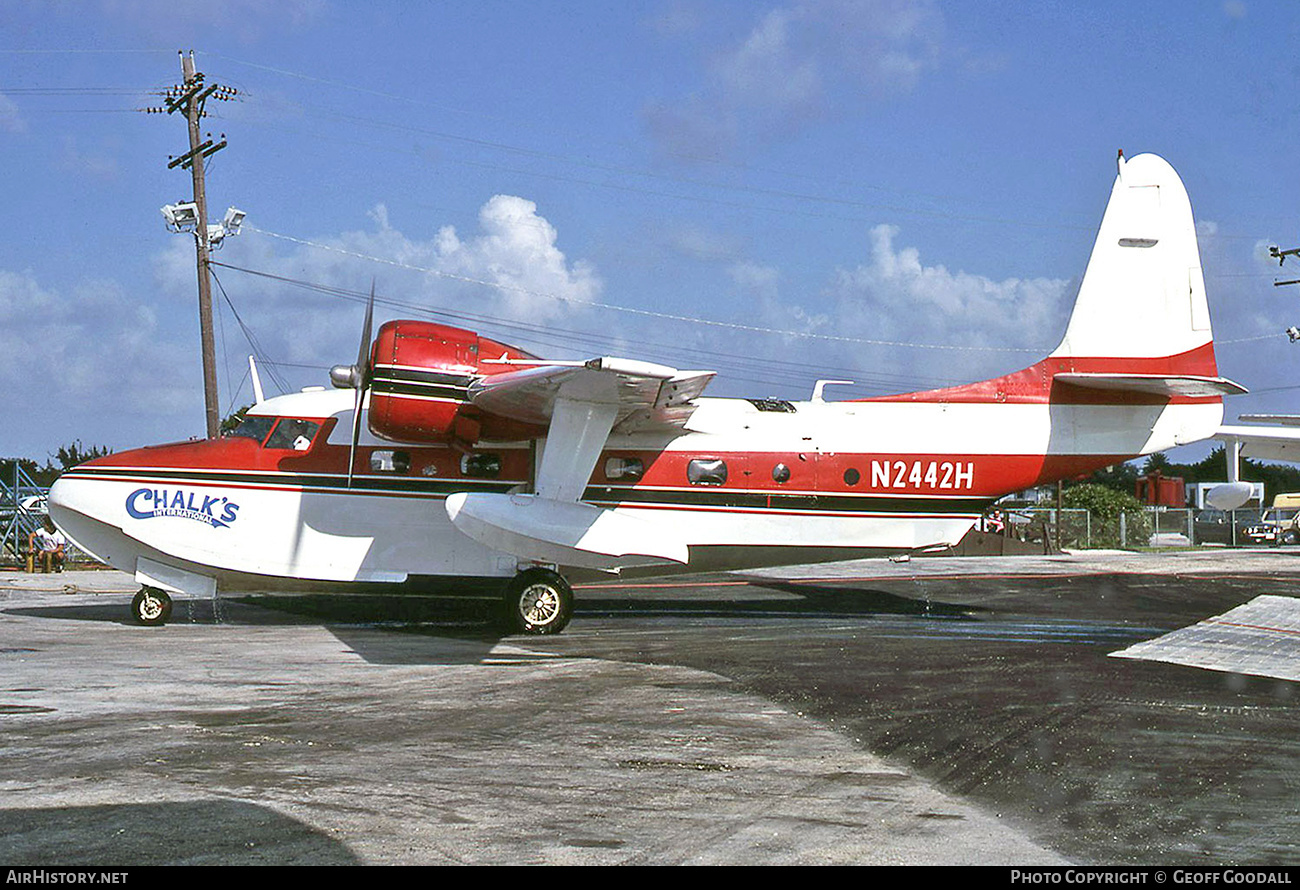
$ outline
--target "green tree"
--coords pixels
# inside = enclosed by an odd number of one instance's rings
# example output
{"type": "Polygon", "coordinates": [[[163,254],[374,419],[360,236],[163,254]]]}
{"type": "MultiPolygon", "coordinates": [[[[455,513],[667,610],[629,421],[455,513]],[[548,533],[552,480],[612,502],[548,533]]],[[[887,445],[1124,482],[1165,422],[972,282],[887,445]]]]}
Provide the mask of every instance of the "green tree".
{"type": "Polygon", "coordinates": [[[1149,475],[1158,471],[1165,476],[1178,475],[1170,472],[1171,464],[1167,456],[1162,452],[1158,452],[1148,456],[1144,464],[1142,471],[1142,475],[1149,475]]]}
{"type": "MultiPolygon", "coordinates": [[[[1126,534],[1123,544],[1130,547],[1146,545],[1152,532],[1150,518],[1134,495],[1102,485],[1087,483],[1074,486],[1064,491],[1062,498],[1063,506],[1068,509],[1087,509],[1091,520],[1090,529],[1091,547],[1121,547],[1120,520],[1121,513],[1125,515],[1126,534]]],[[[1073,529],[1076,537],[1082,537],[1082,529],[1073,529]]]]}
{"type": "Polygon", "coordinates": [[[252,407],[251,403],[240,408],[222,420],[219,429],[219,435],[224,436],[231,432],[238,427],[243,420],[247,411],[252,407]]]}
{"type": "Polygon", "coordinates": [[[43,466],[36,461],[28,458],[15,458],[0,460],[0,479],[5,480],[6,484],[12,484],[15,462],[37,486],[48,487],[66,470],[89,460],[113,453],[107,446],[92,446],[88,448],[78,439],[68,445],[62,446],[52,455],[48,455],[43,466]]]}
{"type": "MultiPolygon", "coordinates": [[[[1228,478],[1225,448],[1219,447],[1198,462],[1190,464],[1172,464],[1164,454],[1154,454],[1149,457],[1145,473],[1157,468],[1166,476],[1182,477],[1186,483],[1209,482],[1223,482],[1228,478]]],[[[1263,482],[1266,496],[1270,500],[1280,492],[1300,491],[1300,468],[1286,464],[1263,463],[1244,457],[1240,463],[1241,480],[1252,482],[1263,482]]]]}

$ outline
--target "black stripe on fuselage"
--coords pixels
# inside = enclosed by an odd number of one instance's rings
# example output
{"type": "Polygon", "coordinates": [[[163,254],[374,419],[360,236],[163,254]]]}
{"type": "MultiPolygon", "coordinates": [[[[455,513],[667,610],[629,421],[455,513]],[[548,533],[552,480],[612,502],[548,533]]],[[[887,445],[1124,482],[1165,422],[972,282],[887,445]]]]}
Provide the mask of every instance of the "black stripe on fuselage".
{"type": "Polygon", "coordinates": [[[417,477],[380,477],[354,474],[350,487],[346,476],[339,474],[284,473],[280,472],[257,473],[217,470],[189,470],[173,468],[150,468],[76,467],[63,475],[70,478],[91,477],[125,477],[158,484],[196,484],[289,487],[338,493],[356,492],[363,493],[445,495],[467,490],[505,492],[521,484],[523,480],[483,480],[469,479],[447,480],[417,477]]]}
{"type": "MultiPolygon", "coordinates": [[[[720,488],[700,489],[588,486],[582,500],[602,507],[662,507],[766,512],[979,514],[992,502],[993,498],[940,496],[933,497],[860,494],[798,493],[748,491],[720,488]]],[[[70,478],[124,477],[154,484],[223,484],[272,487],[291,487],[332,494],[354,493],[444,497],[464,490],[503,493],[524,483],[520,480],[433,479],[429,478],[354,476],[350,489],[345,475],[286,473],[247,473],[238,471],[93,467],[77,467],[64,474],[70,478]]]]}

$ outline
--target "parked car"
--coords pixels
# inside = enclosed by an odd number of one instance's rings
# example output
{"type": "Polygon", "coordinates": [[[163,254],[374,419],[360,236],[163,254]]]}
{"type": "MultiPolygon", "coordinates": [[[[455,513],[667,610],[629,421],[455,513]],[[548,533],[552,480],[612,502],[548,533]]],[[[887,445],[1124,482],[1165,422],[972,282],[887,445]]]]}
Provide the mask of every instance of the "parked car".
{"type": "Polygon", "coordinates": [[[1281,532],[1277,526],[1266,523],[1261,510],[1249,509],[1230,511],[1207,509],[1196,515],[1193,522],[1194,539],[1197,544],[1214,543],[1233,545],[1247,545],[1276,544],[1280,539],[1281,532]]]}
{"type": "MultiPolygon", "coordinates": [[[[48,512],[47,496],[43,494],[26,496],[19,500],[19,506],[24,513],[34,518],[39,519],[45,516],[48,512]]],[[[14,517],[15,511],[10,503],[0,508],[0,522],[6,523],[14,517]]]]}
{"type": "Polygon", "coordinates": [[[1293,544],[1300,543],[1300,507],[1280,507],[1276,506],[1265,512],[1262,521],[1266,524],[1274,527],[1278,530],[1277,543],[1282,544],[1293,544]]]}

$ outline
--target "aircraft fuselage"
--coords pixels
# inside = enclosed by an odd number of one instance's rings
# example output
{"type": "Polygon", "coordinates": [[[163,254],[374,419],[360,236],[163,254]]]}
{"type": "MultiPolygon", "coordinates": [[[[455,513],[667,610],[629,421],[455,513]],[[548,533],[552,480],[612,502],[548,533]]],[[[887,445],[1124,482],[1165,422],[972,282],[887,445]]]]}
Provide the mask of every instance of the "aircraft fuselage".
{"type": "MultiPolygon", "coordinates": [[[[689,546],[691,571],[919,551],[955,544],[993,499],[1047,480],[1085,473],[1127,457],[1175,444],[1184,425],[1222,412],[1219,401],[1182,404],[1139,398],[1128,404],[926,401],[780,402],[703,398],[684,431],[611,436],[581,500],[624,514],[668,523],[689,546]],[[1115,430],[1131,430],[1127,440],[1117,440],[1115,430]]],[[[261,437],[236,436],[121,452],[76,468],[59,480],[51,499],[55,519],[79,546],[117,568],[149,579],[170,568],[181,583],[161,582],[181,590],[197,585],[227,592],[309,586],[509,577],[518,569],[519,560],[474,542],[452,525],[443,506],[448,495],[464,491],[528,491],[546,439],[461,446],[386,442],[366,434],[357,449],[351,486],[347,474],[352,409],[349,391],[320,391],[277,397],[256,408],[261,437]]],[[[632,559],[625,568],[655,567],[655,561],[632,559]]]]}

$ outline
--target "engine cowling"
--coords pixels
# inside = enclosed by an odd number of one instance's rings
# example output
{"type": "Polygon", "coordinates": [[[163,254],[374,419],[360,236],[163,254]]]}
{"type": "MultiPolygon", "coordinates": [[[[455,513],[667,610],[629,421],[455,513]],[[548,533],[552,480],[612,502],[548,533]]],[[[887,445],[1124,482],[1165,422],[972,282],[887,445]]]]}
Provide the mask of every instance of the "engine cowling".
{"type": "Polygon", "coordinates": [[[480,438],[525,438],[529,433],[514,422],[485,415],[468,402],[468,387],[477,378],[514,369],[510,364],[482,364],[483,360],[536,358],[527,353],[467,330],[430,322],[399,320],[389,322],[380,327],[371,351],[369,427],[375,435],[392,440],[412,442],[475,442],[480,438]]]}

